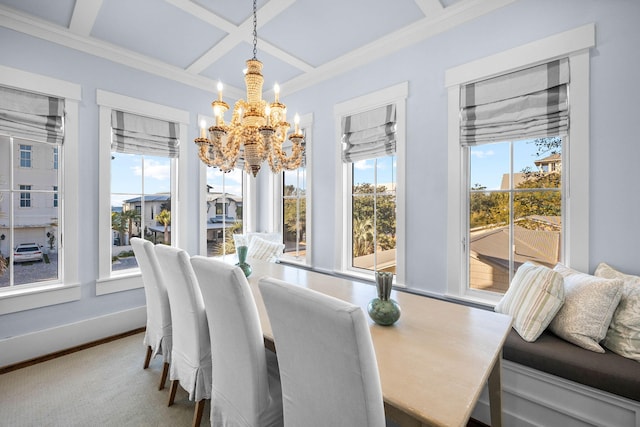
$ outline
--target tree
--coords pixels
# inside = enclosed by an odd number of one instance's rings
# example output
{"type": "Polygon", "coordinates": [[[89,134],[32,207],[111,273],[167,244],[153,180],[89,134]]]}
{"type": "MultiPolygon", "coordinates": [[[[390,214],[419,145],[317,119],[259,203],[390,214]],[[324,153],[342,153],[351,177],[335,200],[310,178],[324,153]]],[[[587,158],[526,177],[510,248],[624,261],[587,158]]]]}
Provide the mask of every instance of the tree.
{"type": "Polygon", "coordinates": [[[156,221],[160,224],[164,226],[164,230],[163,243],[168,244],[169,240],[168,233],[168,227],[171,223],[171,213],[169,210],[163,209],[156,217],[156,221]]]}
{"type": "Polygon", "coordinates": [[[354,218],[352,225],[353,229],[353,257],[357,257],[373,253],[374,244],[373,243],[374,238],[373,229],[373,224],[371,218],[354,218]]]}
{"type": "MultiPolygon", "coordinates": [[[[124,235],[126,229],[126,225],[121,213],[119,212],[115,212],[111,211],[111,217],[112,229],[117,231],[121,237],[124,235]]],[[[118,242],[121,246],[123,244],[122,239],[118,242]]]]}
{"type": "MultiPolygon", "coordinates": [[[[381,185],[376,188],[375,207],[376,243],[374,248],[372,235],[372,242],[369,252],[363,253],[361,255],[369,254],[378,249],[383,250],[395,249],[396,245],[396,209],[395,194],[388,194],[386,186],[381,185]]],[[[355,185],[352,210],[353,218],[354,242],[356,238],[356,224],[360,221],[370,221],[373,233],[374,213],[374,185],[367,183],[355,185]]]]}
{"type": "Polygon", "coordinates": [[[120,214],[123,220],[127,225],[128,241],[130,242],[132,237],[133,231],[133,222],[136,221],[136,222],[140,220],[140,213],[135,209],[131,209],[124,211],[120,214]]]}

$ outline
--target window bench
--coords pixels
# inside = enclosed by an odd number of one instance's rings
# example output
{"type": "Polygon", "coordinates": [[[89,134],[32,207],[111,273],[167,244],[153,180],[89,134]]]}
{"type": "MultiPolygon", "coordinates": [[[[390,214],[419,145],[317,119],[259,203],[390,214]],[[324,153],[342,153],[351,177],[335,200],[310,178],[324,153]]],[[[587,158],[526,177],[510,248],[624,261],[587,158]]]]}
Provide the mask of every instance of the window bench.
{"type": "MultiPolygon", "coordinates": [[[[505,425],[591,425],[640,427],[640,363],[608,351],[602,354],[580,348],[546,331],[533,343],[526,342],[513,329],[506,339],[503,351],[502,383],[503,387],[503,420],[505,425]]],[[[483,422],[488,422],[488,396],[485,390],[472,416],[483,422]]]]}

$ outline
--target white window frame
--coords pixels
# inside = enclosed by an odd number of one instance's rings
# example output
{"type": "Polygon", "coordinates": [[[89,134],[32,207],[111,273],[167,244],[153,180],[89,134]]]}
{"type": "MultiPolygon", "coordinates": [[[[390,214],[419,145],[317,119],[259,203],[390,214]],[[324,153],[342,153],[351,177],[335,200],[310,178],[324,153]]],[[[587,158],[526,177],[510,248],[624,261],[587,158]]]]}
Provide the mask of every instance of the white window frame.
{"type": "MultiPolygon", "coordinates": [[[[284,257],[280,257],[280,262],[308,266],[312,265],[312,178],[312,159],[313,135],[312,131],[313,125],[313,113],[300,116],[300,129],[304,129],[305,139],[305,153],[306,185],[305,189],[306,211],[306,252],[304,258],[284,257]]],[[[282,234],[284,240],[283,217],[284,213],[283,208],[283,184],[282,173],[276,175],[270,173],[271,187],[273,190],[273,222],[272,229],[282,234]]]]}
{"type": "Polygon", "coordinates": [[[81,296],[79,280],[79,202],[78,197],[79,169],[78,146],[79,117],[78,108],[81,97],[81,85],[0,65],[0,84],[22,90],[44,94],[65,99],[65,130],[63,158],[60,166],[63,168],[60,197],[60,239],[59,243],[62,253],[58,261],[62,263],[58,280],[54,283],[48,282],[44,284],[35,283],[0,289],[0,315],[79,300],[81,296]],[[72,196],[65,198],[65,193],[72,196]]]}
{"type": "Polygon", "coordinates": [[[475,302],[493,307],[501,298],[501,294],[469,289],[467,281],[467,253],[464,247],[467,226],[465,222],[467,205],[463,202],[466,198],[464,192],[466,178],[464,152],[459,140],[460,90],[464,85],[565,57],[570,60],[570,122],[569,137],[563,140],[563,172],[565,180],[563,191],[563,227],[564,263],[578,270],[587,272],[589,267],[589,114],[590,48],[595,46],[595,24],[589,24],[447,70],[445,78],[448,92],[448,214],[447,235],[447,297],[475,302]]]}
{"type": "Polygon", "coordinates": [[[374,279],[374,272],[364,272],[350,268],[351,244],[350,222],[351,218],[351,163],[343,163],[340,142],[342,138],[342,117],[370,110],[390,104],[396,104],[396,161],[397,165],[396,188],[396,266],[395,285],[405,286],[405,244],[406,174],[406,100],[408,96],[408,82],[403,82],[393,86],[337,104],[334,107],[337,176],[336,183],[336,242],[340,242],[340,250],[336,251],[335,268],[338,273],[370,280],[374,279]]]}
{"type": "Polygon", "coordinates": [[[33,162],[32,155],[33,151],[32,149],[32,145],[26,144],[19,144],[19,164],[20,168],[32,168],[32,160],[33,162]],[[26,164],[27,162],[28,164],[27,165],[23,165],[23,159],[26,164]],[[25,157],[23,158],[23,153],[26,153],[25,157]]]}
{"type": "Polygon", "coordinates": [[[188,140],[187,129],[189,122],[189,112],[167,106],[98,89],[96,99],[99,106],[99,161],[100,165],[99,176],[98,255],[98,279],[96,283],[96,295],[106,294],[139,288],[143,287],[139,267],[120,271],[111,271],[111,244],[112,240],[111,229],[111,142],[112,136],[111,119],[112,111],[116,110],[173,122],[179,123],[179,158],[172,162],[171,173],[171,200],[172,222],[171,245],[183,246],[182,231],[184,227],[180,221],[188,216],[188,211],[186,203],[180,203],[181,196],[186,194],[186,180],[188,152],[187,148],[188,140]]]}
{"type": "MultiPolygon", "coordinates": [[[[200,255],[207,256],[206,224],[207,220],[205,187],[206,189],[207,179],[206,175],[207,167],[196,154],[196,158],[200,169],[198,191],[197,197],[199,209],[198,246],[200,255]]],[[[242,215],[243,227],[245,232],[254,230],[256,222],[256,214],[255,210],[256,202],[255,180],[243,170],[243,183],[242,196],[243,200],[242,215]]],[[[199,114],[197,120],[198,126],[204,122],[206,129],[215,124],[215,117],[199,114]]]]}

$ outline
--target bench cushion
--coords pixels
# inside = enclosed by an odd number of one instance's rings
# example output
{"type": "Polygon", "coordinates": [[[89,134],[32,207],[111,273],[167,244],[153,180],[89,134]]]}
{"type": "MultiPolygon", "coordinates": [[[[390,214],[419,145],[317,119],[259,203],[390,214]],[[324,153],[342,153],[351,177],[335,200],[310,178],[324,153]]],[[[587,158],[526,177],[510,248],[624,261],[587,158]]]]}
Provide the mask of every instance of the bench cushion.
{"type": "Polygon", "coordinates": [[[637,361],[620,356],[605,348],[605,353],[596,353],[582,348],[563,340],[547,330],[534,342],[527,342],[520,337],[516,331],[512,329],[505,342],[503,353],[503,358],[522,365],[579,383],[640,402],[640,365],[637,361]]]}

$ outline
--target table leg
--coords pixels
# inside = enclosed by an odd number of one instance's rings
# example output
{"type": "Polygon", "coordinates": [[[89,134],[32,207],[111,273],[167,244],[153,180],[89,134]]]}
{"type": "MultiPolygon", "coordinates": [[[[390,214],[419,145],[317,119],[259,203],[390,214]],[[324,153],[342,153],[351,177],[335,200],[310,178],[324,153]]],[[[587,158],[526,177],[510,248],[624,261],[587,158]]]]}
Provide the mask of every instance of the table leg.
{"type": "Polygon", "coordinates": [[[393,406],[386,403],[384,403],[385,415],[387,418],[392,420],[401,427],[421,427],[424,425],[422,423],[409,415],[393,406]]]}
{"type": "Polygon", "coordinates": [[[502,427],[502,412],[501,389],[501,363],[502,357],[500,354],[496,360],[488,379],[489,399],[490,406],[491,426],[494,427],[502,427]]]}

